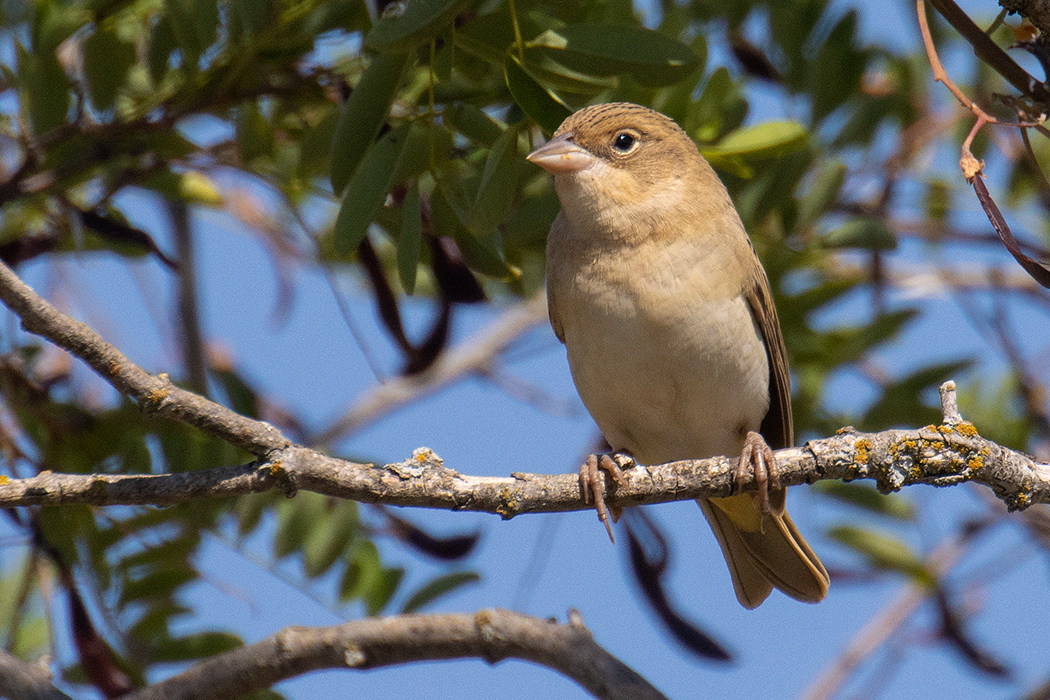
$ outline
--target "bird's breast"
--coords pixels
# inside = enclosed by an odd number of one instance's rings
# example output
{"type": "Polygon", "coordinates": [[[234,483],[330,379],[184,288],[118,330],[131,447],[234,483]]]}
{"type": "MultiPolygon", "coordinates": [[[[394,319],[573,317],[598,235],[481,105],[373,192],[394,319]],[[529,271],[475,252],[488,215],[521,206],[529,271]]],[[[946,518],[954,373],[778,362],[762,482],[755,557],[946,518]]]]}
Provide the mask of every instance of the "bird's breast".
{"type": "Polygon", "coordinates": [[[583,402],[614,449],[630,451],[642,464],[737,453],[747,430],[757,430],[768,408],[769,370],[765,347],[739,288],[728,280],[738,277],[717,266],[721,261],[693,241],[679,240],[641,248],[625,246],[585,252],[572,261],[561,258],[558,270],[549,270],[549,283],[564,337],[573,378],[583,402]]]}

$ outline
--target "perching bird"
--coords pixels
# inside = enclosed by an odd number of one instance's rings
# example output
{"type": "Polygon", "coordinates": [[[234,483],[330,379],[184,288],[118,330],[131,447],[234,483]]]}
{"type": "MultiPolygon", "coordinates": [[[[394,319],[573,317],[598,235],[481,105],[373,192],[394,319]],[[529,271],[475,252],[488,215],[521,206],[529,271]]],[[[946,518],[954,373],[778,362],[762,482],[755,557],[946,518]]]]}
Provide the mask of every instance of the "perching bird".
{"type": "MultiPolygon", "coordinates": [[[[612,448],[646,465],[740,453],[739,479],[753,468],[760,491],[698,501],[722,548],[739,602],[748,609],[760,605],[775,587],[803,602],[818,602],[827,596],[828,574],[784,510],[785,493],[777,481],[772,451],[758,431],[776,448],[790,446],[793,440],[788,366],[782,336],[767,277],[726,190],[693,141],[673,120],[648,108],[628,103],[610,103],[583,108],[565,120],[549,142],[533,151],[527,159],[551,172],[562,207],[552,226],[547,243],[547,280],[550,318],[556,335],[565,343],[572,375],[580,396],[612,448]]],[[[617,465],[609,456],[590,456],[580,473],[585,499],[593,492],[600,517],[605,509],[597,479],[599,466],[621,480],[617,465]]]]}

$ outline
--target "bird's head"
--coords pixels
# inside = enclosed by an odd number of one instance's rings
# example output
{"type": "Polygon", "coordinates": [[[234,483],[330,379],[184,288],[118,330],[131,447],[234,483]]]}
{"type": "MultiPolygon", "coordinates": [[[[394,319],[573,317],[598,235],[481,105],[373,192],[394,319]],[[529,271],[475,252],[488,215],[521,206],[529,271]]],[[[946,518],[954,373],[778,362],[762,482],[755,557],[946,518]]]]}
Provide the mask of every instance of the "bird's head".
{"type": "Polygon", "coordinates": [[[567,118],[548,142],[528,155],[527,159],[551,172],[566,216],[577,225],[596,224],[606,229],[623,230],[627,221],[635,229],[648,223],[657,229],[666,229],[666,217],[692,211],[698,197],[712,190],[724,193],[724,189],[688,134],[670,118],[651,109],[630,103],[607,103],[584,108],[567,118]]]}

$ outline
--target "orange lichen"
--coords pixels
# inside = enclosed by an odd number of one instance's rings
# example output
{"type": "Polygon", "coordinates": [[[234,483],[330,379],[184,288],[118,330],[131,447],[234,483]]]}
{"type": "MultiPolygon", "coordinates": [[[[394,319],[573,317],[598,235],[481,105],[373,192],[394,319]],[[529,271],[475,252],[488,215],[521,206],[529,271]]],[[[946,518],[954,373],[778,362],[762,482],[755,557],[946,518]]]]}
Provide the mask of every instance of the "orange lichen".
{"type": "Polygon", "coordinates": [[[854,443],[855,455],[855,461],[860,464],[867,464],[870,458],[870,451],[873,446],[872,442],[869,439],[863,438],[858,440],[854,443]]]}

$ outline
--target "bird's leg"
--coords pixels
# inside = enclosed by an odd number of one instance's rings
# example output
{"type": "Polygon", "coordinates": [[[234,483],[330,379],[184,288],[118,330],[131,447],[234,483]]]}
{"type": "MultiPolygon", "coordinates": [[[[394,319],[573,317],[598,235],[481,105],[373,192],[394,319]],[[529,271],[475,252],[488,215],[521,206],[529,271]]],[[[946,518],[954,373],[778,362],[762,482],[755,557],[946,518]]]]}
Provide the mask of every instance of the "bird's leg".
{"type": "MultiPolygon", "coordinates": [[[[623,510],[615,506],[610,509],[605,502],[603,485],[600,478],[600,472],[605,470],[616,484],[621,485],[625,484],[620,464],[611,456],[607,454],[590,454],[580,469],[580,485],[584,503],[590,504],[592,497],[599,520],[604,524],[611,541],[615,543],[610,520],[610,513],[612,522],[617,522],[623,510]]],[[[624,466],[630,466],[633,462],[628,456],[624,466]]]]}
{"type": "Polygon", "coordinates": [[[735,472],[735,479],[738,487],[745,486],[752,472],[758,489],[755,498],[763,515],[768,515],[775,511],[779,516],[783,511],[783,499],[779,499],[775,507],[771,504],[770,489],[779,491],[781,487],[774,453],[761,435],[753,431],[748,431],[735,472]]]}

